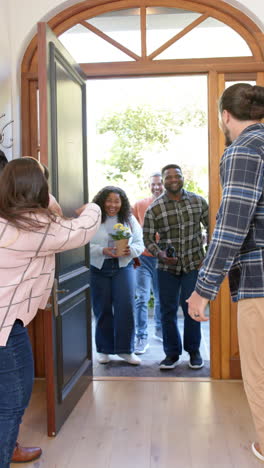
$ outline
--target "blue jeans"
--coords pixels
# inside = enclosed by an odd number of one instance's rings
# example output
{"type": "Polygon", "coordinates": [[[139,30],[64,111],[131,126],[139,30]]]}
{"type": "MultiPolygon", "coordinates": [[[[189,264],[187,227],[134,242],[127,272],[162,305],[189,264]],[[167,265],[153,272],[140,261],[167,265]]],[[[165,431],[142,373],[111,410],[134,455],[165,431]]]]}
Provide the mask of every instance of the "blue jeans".
{"type": "Polygon", "coordinates": [[[33,385],[34,373],[32,350],[27,331],[23,326],[22,322],[17,320],[14,325],[11,332],[6,347],[0,346],[0,468],[9,468],[11,459],[16,442],[20,424],[25,410],[29,403],[33,385]]]}
{"type": "Polygon", "coordinates": [[[154,317],[156,329],[161,329],[161,322],[160,305],[158,283],[157,271],[156,267],[157,263],[157,258],[144,255],[140,255],[141,266],[136,269],[136,313],[135,317],[136,323],[136,335],[140,338],[147,338],[148,334],[148,304],[150,297],[151,290],[153,291],[154,299],[154,317]]]}
{"type": "Polygon", "coordinates": [[[182,354],[182,344],[177,322],[177,312],[180,303],[184,316],[184,325],[183,342],[184,348],[188,353],[199,350],[201,338],[201,328],[200,323],[193,320],[188,313],[188,306],[186,300],[194,290],[198,274],[198,270],[194,270],[188,273],[182,273],[179,275],[174,275],[166,271],[158,270],[158,276],[160,297],[164,352],[167,356],[180,355],[182,354]]]}
{"type": "Polygon", "coordinates": [[[134,320],[135,298],[135,274],[132,261],[125,267],[119,268],[117,259],[106,259],[101,270],[91,265],[91,292],[93,309],[96,320],[95,338],[97,351],[101,353],[109,354],[132,353],[134,350],[134,343],[135,329],[134,320]]]}

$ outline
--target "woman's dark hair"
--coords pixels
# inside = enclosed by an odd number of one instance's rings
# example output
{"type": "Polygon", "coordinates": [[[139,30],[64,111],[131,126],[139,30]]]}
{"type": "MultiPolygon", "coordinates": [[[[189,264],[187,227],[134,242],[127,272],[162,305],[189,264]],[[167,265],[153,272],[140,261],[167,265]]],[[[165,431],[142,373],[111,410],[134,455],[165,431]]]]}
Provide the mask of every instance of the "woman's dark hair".
{"type": "Polygon", "coordinates": [[[17,228],[24,230],[38,229],[44,226],[46,223],[37,219],[36,214],[43,214],[48,218],[47,222],[56,218],[48,208],[49,204],[49,193],[47,181],[37,161],[29,158],[20,158],[11,161],[7,164],[1,174],[0,181],[0,217],[5,219],[17,228]]]}
{"type": "Polygon", "coordinates": [[[243,121],[250,120],[261,120],[264,116],[264,87],[260,86],[253,86],[249,84],[245,83],[237,83],[227,88],[222,95],[219,102],[219,109],[221,114],[225,109],[232,114],[232,116],[239,120],[243,121]]]}
{"type": "Polygon", "coordinates": [[[47,166],[43,163],[39,161],[35,158],[31,156],[25,156],[22,158],[26,159],[24,158],[29,159],[31,159],[35,161],[39,164],[42,171],[43,172],[46,179],[48,182],[49,176],[49,170],[47,166]]]}
{"type": "Polygon", "coordinates": [[[92,201],[95,203],[101,208],[102,214],[102,223],[104,223],[106,219],[105,202],[111,192],[119,195],[121,200],[121,206],[120,210],[117,215],[119,222],[123,224],[124,222],[128,223],[131,215],[131,209],[129,201],[127,196],[125,192],[121,188],[113,186],[106,186],[97,193],[92,201]]]}
{"type": "Polygon", "coordinates": [[[0,151],[0,172],[2,171],[8,162],[8,160],[5,155],[5,154],[1,149],[0,151]]]}
{"type": "Polygon", "coordinates": [[[45,164],[41,163],[41,167],[42,166],[44,171],[44,175],[47,181],[49,180],[49,170],[47,166],[45,164]]]}

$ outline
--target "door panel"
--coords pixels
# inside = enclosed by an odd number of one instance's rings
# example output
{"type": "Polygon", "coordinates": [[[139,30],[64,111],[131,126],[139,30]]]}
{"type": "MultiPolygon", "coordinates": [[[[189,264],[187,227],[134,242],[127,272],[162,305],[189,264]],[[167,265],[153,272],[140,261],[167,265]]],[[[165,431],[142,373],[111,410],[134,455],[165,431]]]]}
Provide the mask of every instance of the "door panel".
{"type": "MultiPolygon", "coordinates": [[[[68,217],[75,217],[75,209],[88,201],[87,177],[86,128],[86,89],[85,82],[79,72],[79,68],[45,23],[39,23],[39,83],[40,105],[40,153],[41,161],[48,165],[51,177],[51,190],[62,208],[64,215],[68,217]]],[[[89,273],[89,250],[86,246],[56,255],[55,279],[53,291],[52,311],[45,313],[45,352],[47,387],[48,427],[48,435],[55,435],[87,387],[92,377],[91,328],[89,273]]]]}

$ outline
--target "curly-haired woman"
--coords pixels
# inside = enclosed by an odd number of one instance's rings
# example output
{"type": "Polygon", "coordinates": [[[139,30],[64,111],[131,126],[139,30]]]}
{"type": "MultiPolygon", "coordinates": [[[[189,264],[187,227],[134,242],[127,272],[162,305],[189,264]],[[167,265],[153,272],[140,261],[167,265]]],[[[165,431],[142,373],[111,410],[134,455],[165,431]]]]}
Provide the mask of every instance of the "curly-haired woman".
{"type": "Polygon", "coordinates": [[[127,362],[135,365],[140,364],[140,360],[134,353],[134,335],[135,331],[134,320],[135,294],[135,274],[133,266],[133,257],[139,256],[144,249],[141,227],[131,212],[130,205],[126,193],[120,188],[112,186],[106,186],[94,197],[93,202],[100,206],[102,213],[102,223],[91,244],[91,289],[93,309],[96,319],[96,328],[95,337],[99,363],[105,364],[109,362],[109,354],[117,354],[127,362]],[[117,255],[110,236],[116,223],[120,223],[128,228],[131,235],[128,246],[123,250],[122,255],[117,255]]]}

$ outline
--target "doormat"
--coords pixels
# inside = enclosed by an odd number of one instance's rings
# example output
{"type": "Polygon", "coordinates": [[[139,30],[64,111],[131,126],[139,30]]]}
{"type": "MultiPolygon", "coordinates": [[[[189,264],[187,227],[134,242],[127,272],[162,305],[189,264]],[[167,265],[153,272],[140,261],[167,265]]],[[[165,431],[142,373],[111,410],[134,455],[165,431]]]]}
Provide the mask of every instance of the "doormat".
{"type": "Polygon", "coordinates": [[[193,369],[189,368],[187,360],[182,360],[174,369],[166,370],[159,370],[159,361],[150,362],[150,360],[144,361],[144,357],[141,357],[142,361],[141,365],[135,366],[129,364],[115,356],[110,356],[111,360],[108,364],[100,364],[95,361],[93,367],[93,373],[94,377],[152,377],[156,378],[161,377],[180,377],[189,378],[202,377],[206,378],[210,377],[210,361],[204,361],[204,367],[200,369],[193,369]]]}

